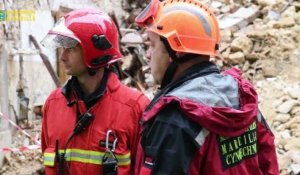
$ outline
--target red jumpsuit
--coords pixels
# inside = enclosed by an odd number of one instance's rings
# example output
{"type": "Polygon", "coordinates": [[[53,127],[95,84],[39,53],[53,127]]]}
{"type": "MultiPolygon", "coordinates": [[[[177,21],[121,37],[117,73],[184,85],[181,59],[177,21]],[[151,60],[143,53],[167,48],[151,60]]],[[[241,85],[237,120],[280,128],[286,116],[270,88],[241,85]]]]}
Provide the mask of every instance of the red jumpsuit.
{"type": "MultiPolygon", "coordinates": [[[[134,160],[137,147],[139,126],[138,122],[144,109],[148,103],[148,99],[141,93],[133,90],[120,83],[117,77],[114,73],[110,73],[108,77],[106,89],[101,98],[88,110],[94,117],[87,129],[81,133],[72,138],[65,149],[67,140],[72,133],[76,123],[76,114],[78,110],[82,114],[87,112],[84,102],[76,97],[76,93],[72,89],[68,100],[63,93],[61,88],[53,91],[47,100],[44,106],[42,132],[42,150],[44,154],[44,162],[46,175],[56,175],[58,171],[56,153],[56,141],[58,141],[59,148],[59,152],[65,152],[65,158],[66,162],[64,167],[66,174],[75,175],[102,175],[102,161],[105,151],[105,142],[107,130],[111,130],[118,140],[116,147],[115,154],[118,161],[118,175],[133,174],[134,160]],[[78,101],[78,105],[71,103],[78,101]]],[[[113,138],[109,138],[111,143],[113,138]]]]}

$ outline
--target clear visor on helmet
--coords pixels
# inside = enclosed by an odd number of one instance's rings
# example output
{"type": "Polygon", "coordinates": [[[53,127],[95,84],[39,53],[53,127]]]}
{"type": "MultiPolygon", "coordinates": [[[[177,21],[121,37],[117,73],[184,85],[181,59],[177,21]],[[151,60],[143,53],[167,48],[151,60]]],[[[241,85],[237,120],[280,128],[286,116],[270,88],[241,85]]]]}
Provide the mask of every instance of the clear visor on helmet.
{"type": "Polygon", "coordinates": [[[79,42],[79,41],[72,31],[67,28],[65,24],[65,19],[63,18],[62,17],[48,33],[45,37],[41,42],[41,43],[44,47],[59,48],[57,47],[71,48],[76,46],[79,42]]]}

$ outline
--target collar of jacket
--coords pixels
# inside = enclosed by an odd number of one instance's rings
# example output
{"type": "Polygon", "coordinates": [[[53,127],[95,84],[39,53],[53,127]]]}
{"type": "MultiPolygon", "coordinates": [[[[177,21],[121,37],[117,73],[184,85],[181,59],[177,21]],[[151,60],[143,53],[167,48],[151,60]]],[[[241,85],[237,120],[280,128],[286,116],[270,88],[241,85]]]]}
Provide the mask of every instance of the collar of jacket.
{"type": "Polygon", "coordinates": [[[79,85],[78,85],[76,77],[71,76],[63,86],[61,91],[64,96],[67,100],[67,105],[69,106],[73,106],[78,100],[82,100],[86,103],[90,101],[94,101],[99,99],[104,95],[107,90],[111,92],[116,90],[120,85],[120,81],[119,81],[117,76],[113,73],[108,70],[106,70],[103,77],[100,87],[88,97],[84,97],[83,93],[79,85]]]}
{"type": "Polygon", "coordinates": [[[208,75],[214,73],[220,73],[219,69],[217,67],[214,63],[207,61],[193,65],[185,71],[175,80],[170,83],[166,86],[156,95],[148,106],[147,105],[146,111],[152,108],[155,103],[160,99],[160,97],[169,92],[173,89],[179,86],[183,83],[191,79],[202,76],[208,75]]]}
{"type": "Polygon", "coordinates": [[[237,83],[238,87],[239,95],[239,110],[231,107],[224,107],[212,106],[201,103],[196,102],[187,98],[183,98],[181,99],[176,96],[164,96],[162,95],[152,107],[144,112],[141,122],[142,127],[149,121],[155,117],[164,107],[171,103],[176,103],[184,114],[193,121],[197,123],[201,126],[214,133],[227,137],[236,137],[244,133],[251,123],[252,123],[256,120],[258,113],[258,101],[257,94],[254,88],[248,80],[242,79],[242,75],[240,71],[236,68],[232,68],[221,73],[224,75],[228,75],[233,77],[237,83]]]}

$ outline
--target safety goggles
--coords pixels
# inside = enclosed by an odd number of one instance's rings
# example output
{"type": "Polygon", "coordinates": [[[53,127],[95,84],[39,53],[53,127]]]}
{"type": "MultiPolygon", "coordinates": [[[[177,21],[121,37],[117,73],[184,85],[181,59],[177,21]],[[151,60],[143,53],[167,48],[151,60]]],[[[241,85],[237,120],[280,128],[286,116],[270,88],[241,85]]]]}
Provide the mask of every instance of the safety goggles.
{"type": "Polygon", "coordinates": [[[44,47],[59,48],[57,47],[71,48],[76,46],[79,42],[79,40],[71,30],[66,27],[65,23],[65,19],[63,16],[48,33],[41,42],[41,43],[44,47]]]}
{"type": "Polygon", "coordinates": [[[160,2],[159,0],[151,0],[151,1],[145,9],[136,17],[135,21],[139,26],[144,27],[150,27],[154,22],[154,18],[157,13],[159,8],[160,2]]]}

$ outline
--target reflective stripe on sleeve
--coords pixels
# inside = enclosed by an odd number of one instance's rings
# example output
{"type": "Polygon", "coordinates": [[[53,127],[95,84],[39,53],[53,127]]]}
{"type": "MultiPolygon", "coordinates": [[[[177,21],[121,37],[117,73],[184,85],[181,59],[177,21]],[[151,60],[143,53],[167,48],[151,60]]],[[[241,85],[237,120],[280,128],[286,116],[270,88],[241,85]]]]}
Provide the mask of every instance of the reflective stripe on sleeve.
{"type": "Polygon", "coordinates": [[[45,152],[44,155],[44,165],[47,166],[53,167],[55,163],[55,153],[49,153],[45,152]]]}

